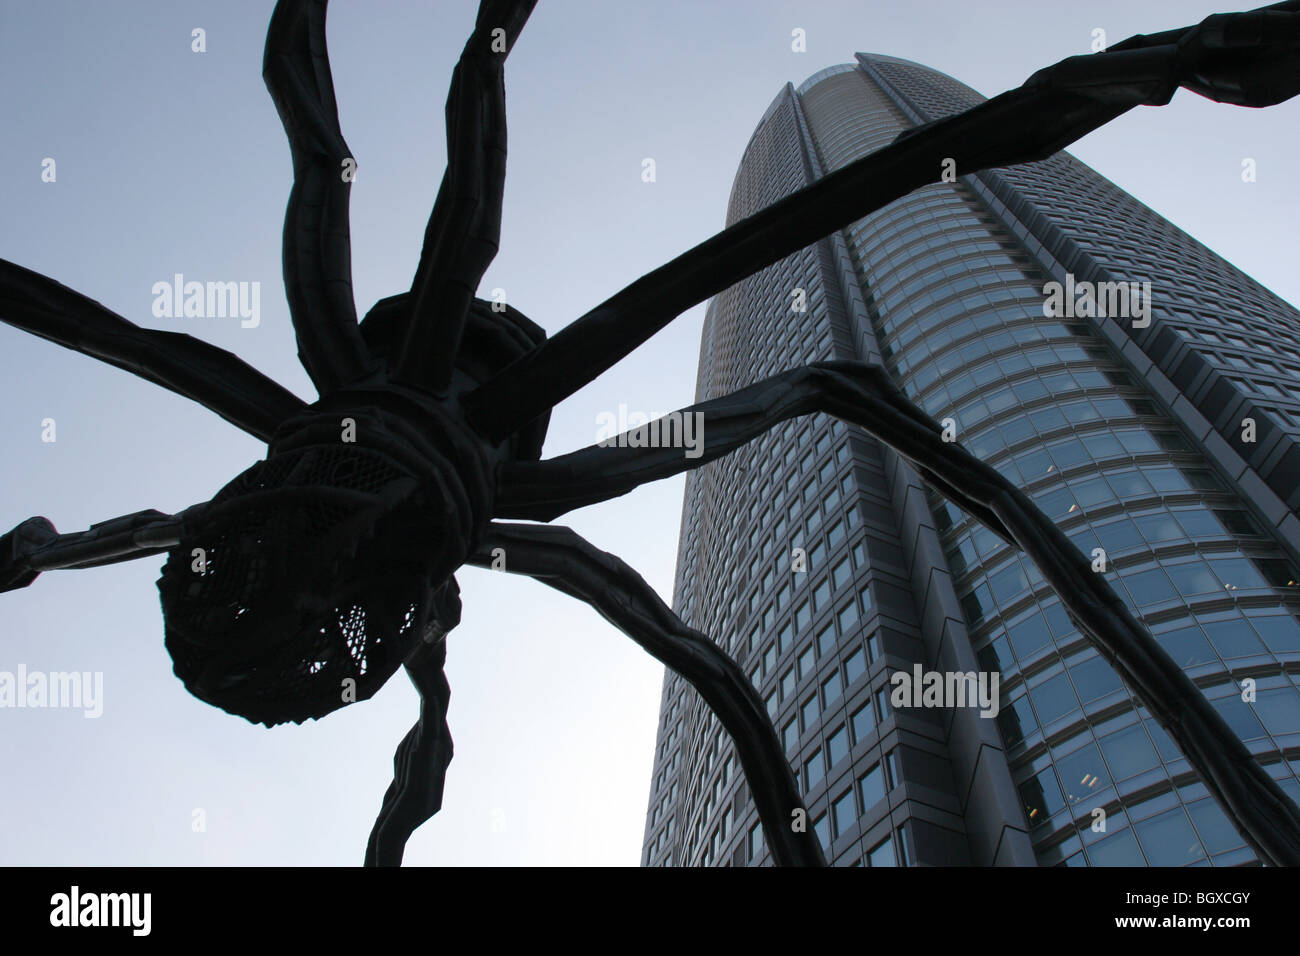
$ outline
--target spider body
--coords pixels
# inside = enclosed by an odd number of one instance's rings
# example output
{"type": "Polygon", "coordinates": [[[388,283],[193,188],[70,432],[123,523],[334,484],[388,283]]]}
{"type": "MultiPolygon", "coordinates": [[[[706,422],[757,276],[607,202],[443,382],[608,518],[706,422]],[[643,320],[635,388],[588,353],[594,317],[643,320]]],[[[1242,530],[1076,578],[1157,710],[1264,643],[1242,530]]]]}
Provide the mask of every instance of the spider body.
{"type": "Polygon", "coordinates": [[[449,631],[447,605],[457,594],[453,574],[475,552],[494,514],[496,471],[520,452],[536,458],[545,435],[546,415],[523,438],[486,442],[466,418],[458,398],[545,338],[541,329],[513,310],[497,312],[476,299],[449,394],[441,395],[391,382],[388,361],[409,297],[397,296],[381,301],[360,325],[368,347],[380,366],[370,384],[332,391],[281,424],[269,443],[267,456],[229,482],[187,527],[185,536],[170,552],[159,581],[167,645],[177,675],[195,696],[252,721],[273,724],[321,717],[346,704],[370,698],[425,641],[449,631]]]}
{"type": "Polygon", "coordinates": [[[61,535],[46,517],[28,518],[0,537],[0,592],[30,586],[42,572],[167,554],[159,584],[168,650],[176,673],[197,697],[249,720],[272,724],[318,717],[372,694],[403,666],[420,695],[420,718],[402,741],[365,856],[367,864],[400,864],[407,837],[439,809],[451,750],[444,635],[460,621],[456,570],[466,563],[530,576],[587,603],[692,685],[731,736],[774,861],[785,866],[826,863],[814,828],[791,826],[808,812],[765,702],[738,662],[680,618],[632,568],[570,531],[544,522],[723,457],[793,417],[823,412],[867,430],[899,452],[934,488],[1036,562],[1081,631],[1164,725],[1251,846],[1269,863],[1300,865],[1300,811],[1062,531],[1002,474],[967,452],[895,386],[881,366],[846,360],[791,369],[672,414],[697,422],[703,444],[697,453],[618,440],[540,461],[551,408],[603,373],[690,307],[937,178],[953,159],[963,174],[1043,158],[1136,105],[1163,105],[1179,85],[1223,101],[1262,107],[1300,93],[1300,0],[1126,41],[1093,56],[1069,58],[981,105],[915,129],[727,229],[623,289],[549,338],[514,308],[473,297],[498,248],[505,169],[504,63],[536,0],[482,0],[476,25],[454,72],[447,104],[448,161],[410,291],[379,301],[359,323],[352,297],[348,200],[355,162],[341,134],[326,50],[324,0],[278,0],[268,31],[263,74],[288,136],[294,171],[282,240],[285,288],[301,361],[321,397],[310,405],[232,355],[188,335],[145,329],[49,278],[0,259],[0,319],[190,397],[266,443],[269,452],[211,499],[173,515],[143,510],[61,535]]]}

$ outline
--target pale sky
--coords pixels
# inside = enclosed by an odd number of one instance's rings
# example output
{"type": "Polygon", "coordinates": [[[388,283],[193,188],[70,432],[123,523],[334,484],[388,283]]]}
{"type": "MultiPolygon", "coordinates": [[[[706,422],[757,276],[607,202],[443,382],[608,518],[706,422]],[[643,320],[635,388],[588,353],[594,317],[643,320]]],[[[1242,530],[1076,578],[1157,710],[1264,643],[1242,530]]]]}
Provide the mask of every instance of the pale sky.
{"type": "MultiPolygon", "coordinates": [[[[918,60],[993,96],[1061,57],[1087,52],[1096,26],[1111,40],[1191,24],[1218,8],[1191,0],[1076,4],[750,0],[542,0],[506,65],[510,153],[501,252],[484,280],[552,334],[625,284],[721,229],[734,170],[757,121],[780,88],[865,50],[918,60]],[[806,30],[807,52],[790,51],[793,29],[806,30]],[[658,181],[642,183],[641,163],[654,157],[658,181]]],[[[0,256],[50,276],[144,326],[187,332],[234,352],[309,401],[315,395],[297,359],[281,283],[280,234],[291,177],[288,148],[259,72],[271,2],[0,2],[0,256]],[[261,325],[243,329],[237,319],[153,318],[151,286],[179,272],[191,280],[261,282],[261,325]],[[191,52],[193,28],[206,30],[206,53],[191,52]],[[56,160],[56,182],[41,182],[44,158],[56,160]]],[[[400,673],[372,700],[302,726],[257,727],[193,699],[170,671],[155,583],[161,556],[104,569],[47,573],[27,590],[0,595],[0,670],[103,672],[103,716],[86,720],[79,711],[0,709],[0,865],[358,864],[391,772],[393,749],[416,717],[416,695],[400,673]]],[[[448,640],[454,746],[443,810],[408,843],[407,864],[638,864],[663,668],[588,608],[529,580],[471,569],[460,572],[464,619],[448,640]]],[[[0,532],[40,513],[65,532],[148,507],[171,512],[205,499],[264,453],[262,445],[190,401],[10,327],[0,326],[0,532]],[[44,418],[56,420],[56,442],[41,442],[44,418]]],[[[443,111],[449,76],[474,20],[474,2],[335,2],[328,37],[343,130],[360,168],[351,201],[353,269],[358,311],[408,287],[445,158],[443,111]]],[[[1222,106],[1181,91],[1170,107],[1135,111],[1077,145],[1074,153],[1290,301],[1300,302],[1295,223],[1300,221],[1300,107],[1294,102],[1262,112],[1222,106]],[[1241,182],[1241,160],[1257,160],[1258,182],[1241,182]]],[[[592,444],[601,412],[669,410],[692,402],[702,306],[553,412],[547,456],[592,444]]],[[[561,520],[621,556],[670,599],[683,483],[679,477],[561,520]]]]}

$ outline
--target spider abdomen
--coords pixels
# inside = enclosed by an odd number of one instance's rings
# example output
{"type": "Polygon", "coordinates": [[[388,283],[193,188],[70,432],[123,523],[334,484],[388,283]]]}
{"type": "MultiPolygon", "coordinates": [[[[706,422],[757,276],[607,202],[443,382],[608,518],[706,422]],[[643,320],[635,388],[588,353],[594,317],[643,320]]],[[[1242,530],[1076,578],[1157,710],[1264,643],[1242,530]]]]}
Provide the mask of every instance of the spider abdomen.
{"type": "Polygon", "coordinates": [[[194,696],[250,720],[270,724],[320,717],[345,704],[370,697],[400,666],[422,637],[435,637],[455,624],[454,573],[473,545],[478,516],[486,510],[486,465],[469,452],[469,444],[385,408],[369,406],[339,412],[322,403],[278,433],[267,455],[224,487],[169,556],[158,583],[164,612],[166,645],[178,676],[194,696]]]}

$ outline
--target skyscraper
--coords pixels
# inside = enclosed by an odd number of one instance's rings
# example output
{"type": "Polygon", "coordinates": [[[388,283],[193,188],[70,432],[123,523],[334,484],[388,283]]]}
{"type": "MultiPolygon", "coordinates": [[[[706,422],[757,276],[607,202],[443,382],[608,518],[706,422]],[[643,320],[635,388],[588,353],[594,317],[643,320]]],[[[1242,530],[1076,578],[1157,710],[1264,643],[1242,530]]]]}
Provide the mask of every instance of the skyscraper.
{"type": "MultiPolygon", "coordinates": [[[[1290,796],[1300,799],[1300,357],[1300,312],[1083,164],[1061,152],[1040,163],[966,175],[922,189],[730,288],[708,304],[700,353],[696,400],[716,398],[784,369],[831,358],[875,362],[964,445],[1021,486],[1093,561],[1290,796]]],[[[1240,865],[1255,859],[1163,730],[1078,632],[1033,565],[935,493],[891,450],[860,430],[819,415],[792,421],[687,477],[674,598],[674,610],[736,657],[766,701],[806,798],[810,821],[834,865],[1240,865]],[[894,706],[894,674],[997,674],[994,706],[894,706]]],[[[728,225],[888,143],[903,130],[971,107],[983,97],[939,72],[892,57],[861,54],[780,92],[757,125],[734,180],[728,225]]],[[[645,865],[762,865],[770,859],[728,736],[683,679],[666,675],[643,851],[645,865]]]]}

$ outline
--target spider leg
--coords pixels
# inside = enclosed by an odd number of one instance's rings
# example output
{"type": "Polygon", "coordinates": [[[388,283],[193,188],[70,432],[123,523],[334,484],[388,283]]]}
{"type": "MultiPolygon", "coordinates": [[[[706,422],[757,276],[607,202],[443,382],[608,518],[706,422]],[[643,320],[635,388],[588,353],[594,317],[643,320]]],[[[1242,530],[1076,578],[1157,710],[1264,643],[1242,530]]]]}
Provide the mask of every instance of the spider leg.
{"type": "Polygon", "coordinates": [[[40,274],[0,258],[0,321],[130,372],[203,405],[226,420],[263,441],[269,441],[278,424],[306,406],[302,400],[231,353],[183,333],[143,329],[95,301],[40,274]]]}
{"type": "MultiPolygon", "coordinates": [[[[940,442],[942,429],[901,393],[880,367],[850,363],[823,363],[782,373],[728,395],[683,409],[659,420],[656,433],[684,438],[689,427],[698,441],[694,457],[681,441],[659,443],[659,447],[629,447],[625,437],[605,445],[598,445],[544,461],[509,461],[500,470],[495,512],[497,517],[550,521],[571,510],[628,493],[640,485],[699,467],[750,442],[783,420],[816,412],[827,412],[862,426],[899,450],[940,442]],[[848,395],[833,386],[842,380],[840,366],[854,379],[854,388],[848,395]]],[[[912,460],[922,476],[957,505],[980,520],[1007,543],[1016,545],[1010,534],[984,500],[991,490],[969,478],[967,485],[956,485],[920,460],[912,460]]],[[[944,454],[954,446],[943,443],[944,454]]]]}
{"type": "Polygon", "coordinates": [[[282,252],[285,289],[302,363],[321,395],[367,376],[375,367],[359,332],[352,290],[348,207],[354,160],[341,132],[326,45],[326,0],[278,0],[269,25],[263,64],[263,78],[280,116],[291,150],[295,178],[285,216],[282,252]]]}
{"type": "Polygon", "coordinates": [[[504,549],[506,570],[529,576],[585,602],[655,657],[692,684],[731,735],[776,864],[825,866],[823,851],[810,827],[797,831],[792,827],[792,814],[805,808],[776,731],[756,690],[737,664],[704,635],[683,623],[632,568],[615,556],[598,549],[570,529],[564,527],[493,523],[470,563],[491,567],[493,549],[504,549]]]}
{"type": "Polygon", "coordinates": [[[176,546],[182,538],[187,522],[197,517],[207,505],[199,504],[173,515],[151,510],[138,512],[92,525],[87,531],[59,534],[47,518],[32,517],[0,537],[0,593],[30,585],[41,572],[58,569],[80,569],[121,562],[164,552],[176,546]]]}
{"type": "Polygon", "coordinates": [[[451,689],[444,672],[446,653],[445,638],[432,643],[423,643],[414,657],[405,664],[408,675],[419,691],[421,699],[419,720],[400,742],[394,757],[394,779],[385,793],[382,806],[370,835],[365,858],[365,866],[400,866],[408,836],[441,809],[447,767],[453,757],[453,745],[446,719],[451,689]]]}
{"type": "Polygon", "coordinates": [[[826,362],[778,375],[733,396],[696,407],[720,410],[704,419],[704,455],[688,460],[680,449],[593,447],[546,462],[513,463],[502,471],[499,512],[547,520],[572,508],[622,494],[642,483],[693,468],[736,447],[787,417],[820,410],[868,430],[909,460],[944,494],[960,493],[953,501],[979,519],[992,514],[1000,530],[1035,562],[1081,632],[1114,667],[1137,698],[1167,730],[1240,833],[1262,859],[1274,865],[1300,866],[1300,810],[1253,758],[1248,749],[1168,653],[1132,615],[1102,574],[1097,574],[1069,538],[1011,481],[957,444],[944,441],[937,426],[918,409],[905,410],[910,401],[877,370],[859,363],[826,362]],[[980,503],[978,512],[968,509],[969,501],[980,503]]]}
{"type": "Polygon", "coordinates": [[[506,168],[506,127],[504,63],[537,0],[482,0],[473,31],[454,70],[446,107],[448,163],[427,227],[422,252],[413,282],[404,340],[396,364],[395,379],[437,391],[444,390],[451,379],[465,322],[481,278],[498,251],[506,168]]]}
{"type": "Polygon", "coordinates": [[[688,309],[763,268],[860,219],[921,186],[938,181],[944,160],[954,160],[960,174],[1043,159],[1137,105],[1165,105],[1180,85],[1218,101],[1251,106],[1271,105],[1300,93],[1300,3],[1293,0],[1253,12],[1210,17],[1202,24],[1151,36],[1136,36],[1102,53],[1072,57],[1034,74],[1025,84],[965,111],[906,131],[890,145],[853,162],[730,227],[625,287],[465,397],[466,410],[481,433],[499,441],[596,378],[688,309]]]}

